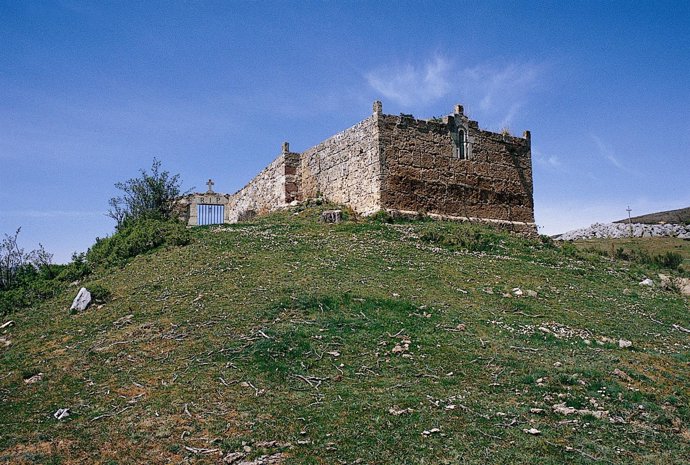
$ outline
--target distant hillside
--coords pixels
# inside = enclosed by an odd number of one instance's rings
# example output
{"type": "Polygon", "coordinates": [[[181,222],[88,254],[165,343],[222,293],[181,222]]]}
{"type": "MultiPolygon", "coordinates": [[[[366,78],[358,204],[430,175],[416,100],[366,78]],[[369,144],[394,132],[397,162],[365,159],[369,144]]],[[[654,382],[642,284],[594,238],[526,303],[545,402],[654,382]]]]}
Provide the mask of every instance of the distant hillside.
{"type": "MultiPolygon", "coordinates": [[[[632,223],[651,224],[657,224],[662,222],[667,223],[682,224],[686,224],[690,223],[690,207],[686,208],[660,212],[633,217],[630,220],[632,223]]],[[[619,220],[613,222],[615,223],[626,223],[630,221],[626,218],[619,220]]]]}
{"type": "Polygon", "coordinates": [[[192,243],[140,255],[121,268],[100,271],[43,304],[0,320],[0,464],[223,464],[234,465],[369,464],[686,464],[690,453],[690,323],[687,298],[659,286],[656,270],[578,250],[570,242],[559,246],[546,238],[526,239],[477,225],[423,221],[390,223],[392,218],[352,219],[333,225],[319,222],[320,210],[284,211],[235,225],[192,229],[192,243]],[[67,309],[81,285],[110,296],[103,303],[71,315],[67,309]],[[654,286],[639,285],[646,276],[654,280],[654,286]]]}

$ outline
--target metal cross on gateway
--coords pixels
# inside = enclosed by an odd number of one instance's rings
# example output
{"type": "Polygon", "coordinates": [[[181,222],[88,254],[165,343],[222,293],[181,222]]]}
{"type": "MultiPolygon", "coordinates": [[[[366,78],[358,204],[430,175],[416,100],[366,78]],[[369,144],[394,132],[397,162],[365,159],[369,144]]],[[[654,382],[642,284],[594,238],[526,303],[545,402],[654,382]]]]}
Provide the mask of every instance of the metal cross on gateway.
{"type": "Polygon", "coordinates": [[[207,183],[208,189],[207,193],[214,193],[213,189],[213,185],[216,184],[211,180],[213,179],[209,179],[207,183]]]}

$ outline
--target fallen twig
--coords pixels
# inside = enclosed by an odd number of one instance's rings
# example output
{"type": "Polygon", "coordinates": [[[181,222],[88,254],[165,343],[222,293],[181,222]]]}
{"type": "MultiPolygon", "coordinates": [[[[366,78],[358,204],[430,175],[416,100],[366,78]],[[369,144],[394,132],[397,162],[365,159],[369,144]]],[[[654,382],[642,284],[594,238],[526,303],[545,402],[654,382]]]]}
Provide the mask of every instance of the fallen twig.
{"type": "Polygon", "coordinates": [[[523,351],[527,351],[536,352],[540,351],[540,349],[534,348],[525,347],[515,346],[510,346],[511,349],[523,351]]]}
{"type": "Polygon", "coordinates": [[[119,411],[94,417],[90,420],[91,422],[104,418],[109,417],[116,416],[122,413],[127,410],[132,408],[132,406],[127,406],[119,411]]]}
{"type": "Polygon", "coordinates": [[[545,315],[539,314],[533,315],[525,313],[526,312],[520,311],[514,311],[513,314],[516,314],[532,318],[540,318],[544,316],[545,315]]]}
{"type": "Polygon", "coordinates": [[[600,457],[594,456],[580,449],[575,448],[570,446],[560,445],[556,443],[546,440],[544,442],[554,447],[561,448],[568,452],[576,452],[584,457],[589,459],[593,461],[604,461],[610,463],[615,463],[611,461],[600,457]]]}
{"type": "Polygon", "coordinates": [[[220,451],[220,449],[214,448],[216,449],[199,448],[184,446],[186,450],[196,454],[200,454],[204,455],[208,454],[212,454],[220,451]]]}

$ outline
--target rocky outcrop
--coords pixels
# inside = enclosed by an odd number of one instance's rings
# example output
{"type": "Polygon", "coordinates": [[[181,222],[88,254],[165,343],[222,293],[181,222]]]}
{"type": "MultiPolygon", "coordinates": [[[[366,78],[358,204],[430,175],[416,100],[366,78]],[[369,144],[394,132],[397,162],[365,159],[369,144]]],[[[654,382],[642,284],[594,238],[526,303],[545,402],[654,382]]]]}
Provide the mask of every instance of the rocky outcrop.
{"type": "Polygon", "coordinates": [[[571,240],[601,238],[610,238],[647,237],[676,237],[684,239],[690,239],[690,226],[678,224],[659,224],[651,225],[636,223],[631,224],[615,223],[595,223],[589,227],[570,231],[553,237],[559,240],[571,240]]]}

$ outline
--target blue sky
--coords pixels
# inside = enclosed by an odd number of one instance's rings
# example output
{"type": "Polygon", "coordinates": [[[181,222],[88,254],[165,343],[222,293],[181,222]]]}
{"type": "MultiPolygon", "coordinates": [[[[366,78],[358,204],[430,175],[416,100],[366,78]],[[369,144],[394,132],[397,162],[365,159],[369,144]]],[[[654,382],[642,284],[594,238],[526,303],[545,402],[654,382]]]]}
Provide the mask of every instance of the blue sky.
{"type": "Polygon", "coordinates": [[[411,113],[423,118],[448,114],[457,102],[486,129],[532,132],[536,218],[541,232],[551,234],[625,216],[629,204],[635,214],[690,206],[690,1],[612,2],[594,1],[350,2],[86,2],[67,0],[55,2],[0,1],[0,233],[10,233],[22,225],[21,244],[31,249],[41,242],[61,262],[113,231],[114,223],[105,216],[108,199],[117,194],[114,183],[135,176],[157,156],[169,171],[181,174],[185,188],[205,189],[205,181],[212,176],[219,192],[234,192],[279,154],[281,141],[290,141],[291,149],[301,151],[370,115],[372,100],[382,99],[385,114],[411,113]]]}

